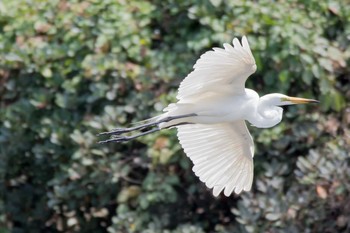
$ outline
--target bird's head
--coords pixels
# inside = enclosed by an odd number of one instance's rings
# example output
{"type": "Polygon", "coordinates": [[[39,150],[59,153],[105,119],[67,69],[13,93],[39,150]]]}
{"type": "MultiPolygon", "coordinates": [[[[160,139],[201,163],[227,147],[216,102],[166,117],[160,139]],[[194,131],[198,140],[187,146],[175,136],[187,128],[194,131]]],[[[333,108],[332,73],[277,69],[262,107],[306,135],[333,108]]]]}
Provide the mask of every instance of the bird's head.
{"type": "Polygon", "coordinates": [[[318,101],[313,99],[309,99],[297,97],[291,97],[283,94],[275,93],[273,94],[269,94],[262,97],[263,99],[271,105],[278,106],[292,105],[297,104],[318,103],[320,102],[318,101]]]}

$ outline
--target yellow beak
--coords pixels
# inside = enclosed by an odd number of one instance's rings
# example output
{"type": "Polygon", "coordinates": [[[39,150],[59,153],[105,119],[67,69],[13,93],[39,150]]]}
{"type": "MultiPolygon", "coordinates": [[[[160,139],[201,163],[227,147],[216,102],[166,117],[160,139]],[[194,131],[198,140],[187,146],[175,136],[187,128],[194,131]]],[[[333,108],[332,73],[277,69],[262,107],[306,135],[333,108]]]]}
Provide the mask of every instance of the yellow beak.
{"type": "Polygon", "coordinates": [[[300,104],[315,103],[319,103],[319,101],[318,100],[310,99],[295,97],[288,97],[287,100],[295,104],[300,104]]]}

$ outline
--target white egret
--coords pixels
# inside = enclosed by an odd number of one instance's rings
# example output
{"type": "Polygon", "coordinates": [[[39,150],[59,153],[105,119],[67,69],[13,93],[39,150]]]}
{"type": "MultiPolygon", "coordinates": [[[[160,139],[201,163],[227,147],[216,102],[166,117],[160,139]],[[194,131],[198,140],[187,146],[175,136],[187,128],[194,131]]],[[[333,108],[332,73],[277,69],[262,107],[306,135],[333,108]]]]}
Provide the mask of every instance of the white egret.
{"type": "Polygon", "coordinates": [[[208,188],[213,188],[213,195],[217,196],[223,191],[225,196],[229,196],[233,192],[237,194],[251,189],[253,178],[253,167],[254,145],[253,140],[247,128],[245,121],[259,128],[267,128],[275,126],[281,121],[283,110],[280,106],[298,104],[318,102],[312,99],[298,98],[276,93],[265,95],[261,97],[253,90],[245,88],[245,83],[248,77],[255,72],[257,67],[246,37],[242,37],[241,44],[237,38],[233,38],[233,45],[225,43],[223,48],[216,48],[203,54],[194,65],[194,70],[181,82],[177,96],[177,102],[171,104],[164,109],[164,113],[149,120],[144,124],[131,128],[115,129],[109,132],[104,132],[99,135],[113,135],[109,140],[102,141],[99,143],[128,141],[135,138],[167,128],[176,127],[178,131],[177,136],[185,152],[194,164],[193,171],[208,188]],[[138,130],[139,134],[132,136],[123,136],[121,134],[138,130]]]}

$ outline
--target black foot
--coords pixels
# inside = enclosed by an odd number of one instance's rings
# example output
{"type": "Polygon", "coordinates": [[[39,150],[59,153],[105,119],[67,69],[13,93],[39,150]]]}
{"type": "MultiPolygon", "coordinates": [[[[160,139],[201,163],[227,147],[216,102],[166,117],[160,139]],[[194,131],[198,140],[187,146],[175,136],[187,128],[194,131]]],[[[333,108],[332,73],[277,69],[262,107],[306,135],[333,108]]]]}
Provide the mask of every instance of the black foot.
{"type": "MultiPolygon", "coordinates": [[[[168,122],[175,119],[186,118],[186,117],[197,116],[197,114],[185,114],[187,115],[173,116],[164,118],[161,120],[154,122],[147,123],[139,126],[127,128],[117,128],[107,132],[103,132],[96,135],[98,136],[107,135],[111,135],[111,138],[107,140],[99,141],[98,143],[100,144],[112,142],[126,142],[136,138],[142,136],[161,130],[158,125],[164,122],[168,122]],[[121,136],[121,134],[128,133],[135,131],[140,131],[140,133],[133,136],[121,136]],[[148,130],[146,130],[152,127],[153,127],[156,126],[156,128],[148,130]]],[[[184,123],[175,124],[173,125],[166,128],[169,128],[184,124],[191,124],[186,122],[184,123]]]]}

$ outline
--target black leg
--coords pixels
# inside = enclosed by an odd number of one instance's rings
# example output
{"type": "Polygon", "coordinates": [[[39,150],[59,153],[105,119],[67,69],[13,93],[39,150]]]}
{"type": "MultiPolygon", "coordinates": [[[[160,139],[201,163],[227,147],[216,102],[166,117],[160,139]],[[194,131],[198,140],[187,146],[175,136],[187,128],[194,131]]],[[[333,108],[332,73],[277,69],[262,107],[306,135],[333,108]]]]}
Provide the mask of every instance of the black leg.
{"type": "Polygon", "coordinates": [[[111,131],[103,132],[98,134],[97,136],[108,135],[117,135],[121,134],[138,130],[141,130],[159,124],[158,122],[152,122],[150,123],[142,124],[142,125],[134,127],[126,128],[116,128],[111,131]]]}
{"type": "Polygon", "coordinates": [[[115,136],[107,140],[97,142],[100,144],[111,142],[124,142],[132,140],[141,136],[142,136],[156,132],[162,130],[158,128],[154,128],[156,129],[149,130],[133,136],[115,136]]]}
{"type": "Polygon", "coordinates": [[[139,126],[127,128],[118,128],[114,129],[111,131],[99,133],[97,136],[108,135],[119,135],[125,133],[134,131],[138,130],[142,130],[153,126],[159,125],[160,123],[167,122],[177,119],[189,117],[193,116],[197,116],[197,114],[185,114],[187,115],[172,116],[164,118],[162,120],[154,122],[143,124],[139,126]]]}
{"type": "MultiPolygon", "coordinates": [[[[160,128],[157,128],[153,129],[137,134],[133,136],[129,136],[113,135],[112,138],[108,139],[109,140],[100,141],[97,143],[102,144],[112,142],[126,142],[132,140],[141,136],[142,136],[156,132],[161,130],[160,128]]],[[[181,122],[183,123],[179,123],[165,128],[169,128],[181,125],[189,124],[193,124],[194,123],[185,122],[181,122]]]]}

